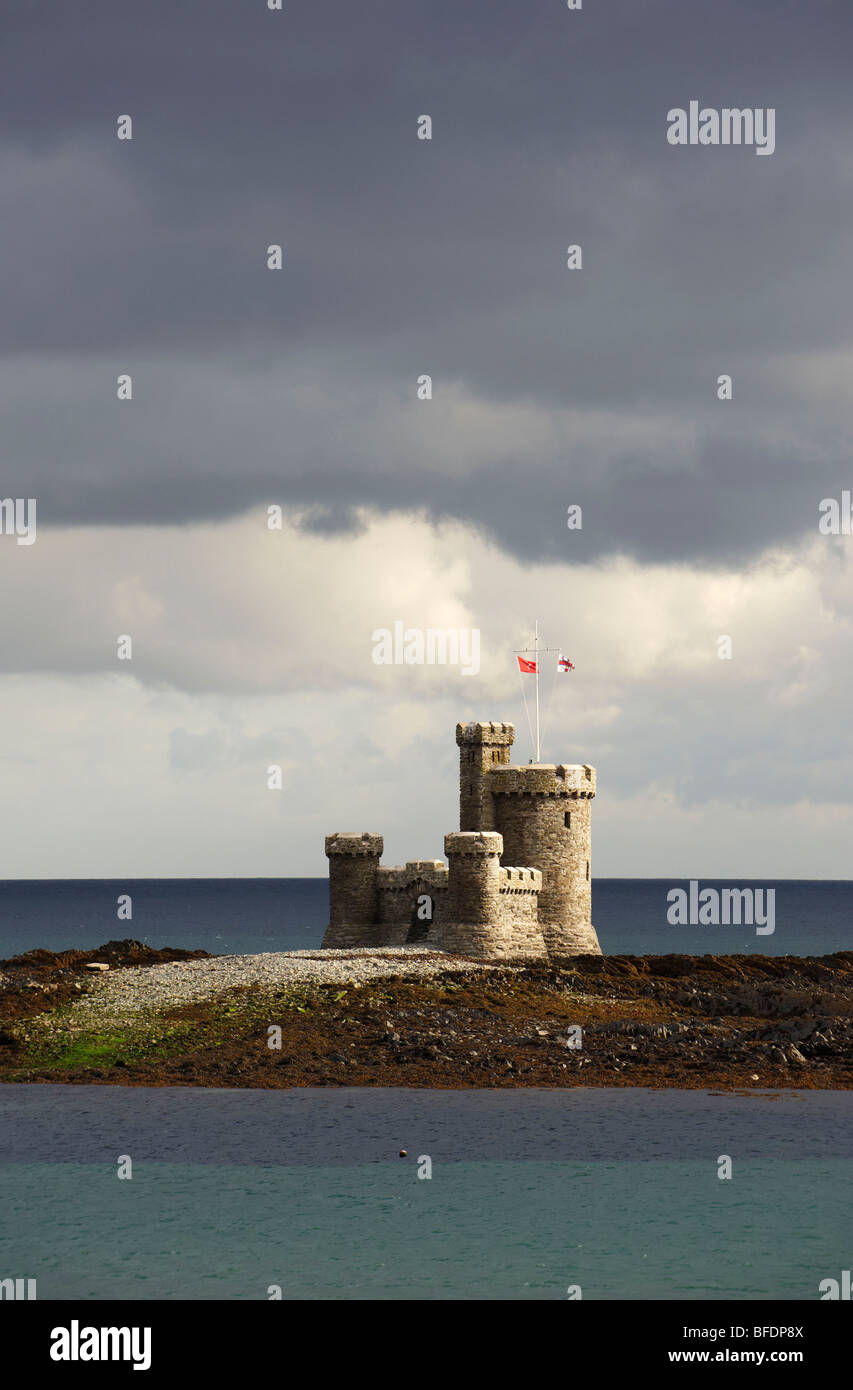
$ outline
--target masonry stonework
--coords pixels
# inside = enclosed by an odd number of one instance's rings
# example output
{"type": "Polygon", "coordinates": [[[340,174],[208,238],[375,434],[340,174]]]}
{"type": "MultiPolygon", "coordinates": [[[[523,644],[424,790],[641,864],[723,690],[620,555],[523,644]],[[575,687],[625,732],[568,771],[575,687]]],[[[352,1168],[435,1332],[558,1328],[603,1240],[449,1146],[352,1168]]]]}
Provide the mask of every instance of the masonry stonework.
{"type": "Polygon", "coordinates": [[[495,828],[489,776],[492,770],[509,763],[509,751],[514,739],[514,725],[502,723],[459,723],[456,728],[456,741],[460,751],[460,831],[491,830],[495,828]]]}
{"type": "Polygon", "coordinates": [[[330,903],[330,922],[324,937],[324,945],[340,948],[376,944],[376,926],[378,914],[378,894],[377,873],[384,844],[382,835],[366,833],[338,833],[325,837],[325,851],[329,861],[330,903]]]}
{"type": "Polygon", "coordinates": [[[595,771],[589,766],[531,765],[496,769],[490,777],[496,826],[503,836],[504,856],[510,863],[535,864],[542,872],[542,888],[539,898],[539,918],[549,955],[568,955],[600,952],[597,937],[591,922],[591,875],[590,802],[596,791],[595,771]]]}
{"type": "Polygon", "coordinates": [[[445,836],[446,865],[440,860],[411,861],[403,867],[380,866],[383,838],[377,834],[339,832],[325,839],[330,866],[330,919],[323,947],[388,946],[421,943],[443,950],[485,959],[601,954],[591,915],[590,803],[596,792],[596,770],[587,765],[510,765],[509,751],[515,737],[513,724],[476,722],[456,725],[456,741],[460,751],[460,831],[445,836]]]}

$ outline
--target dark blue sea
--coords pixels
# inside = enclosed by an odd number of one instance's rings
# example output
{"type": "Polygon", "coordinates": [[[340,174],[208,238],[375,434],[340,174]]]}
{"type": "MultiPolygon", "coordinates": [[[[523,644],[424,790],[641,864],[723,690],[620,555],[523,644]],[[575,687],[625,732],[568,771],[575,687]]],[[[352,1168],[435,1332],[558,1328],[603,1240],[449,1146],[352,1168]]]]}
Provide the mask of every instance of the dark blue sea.
{"type": "MultiPolygon", "coordinates": [[[[328,914],[328,885],[325,879],[148,879],[128,880],[0,881],[0,959],[38,947],[55,949],[95,947],[108,940],[132,937],[156,947],[203,949],[215,954],[268,952],[312,948],[320,945],[328,914]],[[120,894],[132,898],[132,920],[120,920],[117,915],[120,894]]],[[[775,890],[775,931],[760,935],[754,925],[669,925],[667,893],[674,888],[689,888],[685,879],[599,879],[593,883],[593,918],[604,953],[655,954],[677,952],[692,954],[742,953],[820,955],[853,948],[853,881],[745,880],[700,880],[700,887],[771,889],[775,890]]]]}

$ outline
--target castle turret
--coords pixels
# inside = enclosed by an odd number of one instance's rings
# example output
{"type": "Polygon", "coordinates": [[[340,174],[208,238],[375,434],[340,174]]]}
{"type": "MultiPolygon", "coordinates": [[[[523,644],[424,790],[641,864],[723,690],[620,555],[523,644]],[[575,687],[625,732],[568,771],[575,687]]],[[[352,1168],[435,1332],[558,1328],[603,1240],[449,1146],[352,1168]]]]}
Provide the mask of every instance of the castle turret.
{"type": "Polygon", "coordinates": [[[378,914],[378,896],[377,873],[384,843],[380,834],[338,832],[325,838],[325,852],[329,860],[330,921],[322,942],[323,947],[334,948],[368,946],[375,943],[378,914]]]}
{"type": "Polygon", "coordinates": [[[500,860],[503,843],[500,834],[476,831],[446,834],[444,844],[449,866],[448,892],[445,921],[437,935],[437,944],[441,949],[479,956],[501,955],[507,953],[511,937],[501,924],[501,889],[503,878],[500,860]]]}
{"type": "Polygon", "coordinates": [[[514,726],[510,723],[470,722],[456,725],[456,741],[460,751],[460,832],[496,829],[488,779],[491,769],[509,764],[511,746],[514,740],[514,726]]]}
{"type": "Polygon", "coordinates": [[[542,871],[542,886],[539,898],[539,922],[550,955],[601,954],[597,935],[591,921],[591,861],[590,804],[596,790],[596,770],[587,765],[533,765],[496,767],[488,776],[494,825],[503,837],[503,858],[508,864],[529,865],[542,871]]]}

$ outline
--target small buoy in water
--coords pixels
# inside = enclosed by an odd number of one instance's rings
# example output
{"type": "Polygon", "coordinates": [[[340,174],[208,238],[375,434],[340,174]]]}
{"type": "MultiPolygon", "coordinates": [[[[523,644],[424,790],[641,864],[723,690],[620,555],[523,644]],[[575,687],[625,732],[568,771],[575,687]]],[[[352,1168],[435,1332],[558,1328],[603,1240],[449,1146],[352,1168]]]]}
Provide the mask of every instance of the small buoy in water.
{"type": "Polygon", "coordinates": [[[402,1159],[403,1158],[407,1156],[407,1151],[403,1149],[399,1150],[399,1155],[402,1159]]]}

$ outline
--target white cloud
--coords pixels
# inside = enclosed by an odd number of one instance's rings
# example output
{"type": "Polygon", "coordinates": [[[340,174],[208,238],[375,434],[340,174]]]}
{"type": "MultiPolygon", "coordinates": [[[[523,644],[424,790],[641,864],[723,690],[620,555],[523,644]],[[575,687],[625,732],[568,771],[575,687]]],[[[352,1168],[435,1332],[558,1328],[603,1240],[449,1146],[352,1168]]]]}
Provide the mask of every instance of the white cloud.
{"type": "Polygon", "coordinates": [[[595,762],[600,771],[594,848],[597,874],[845,875],[849,839],[853,752],[849,730],[847,674],[851,668],[850,551],[822,538],[797,554],[774,556],[738,574],[642,565],[623,559],[600,565],[520,565],[457,524],[433,527],[418,516],[365,517],[361,532],[348,536],[267,531],[263,511],[226,524],[181,528],[42,529],[31,548],[0,537],[0,638],[5,716],[3,834],[5,871],[9,876],[322,875],[323,835],[338,828],[386,832],[387,861],[440,854],[443,834],[456,824],[455,722],[467,718],[510,718],[517,724],[517,759],[530,756],[512,648],[523,643],[537,615],[544,635],[574,660],[576,672],[558,677],[544,661],[545,758],[595,762]],[[423,627],[480,627],[483,635],[483,670],[465,678],[452,668],[373,665],[371,632],[396,620],[423,627]],[[266,790],[266,767],[276,761],[285,770],[282,794],[266,790]],[[116,636],[133,635],[134,661],[116,661],[116,636]],[[715,643],[722,632],[733,637],[733,660],[718,660],[715,643]]]}

